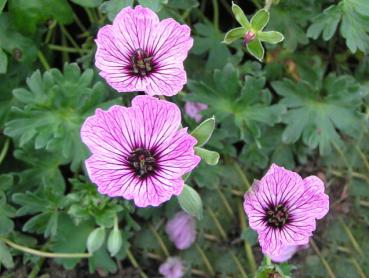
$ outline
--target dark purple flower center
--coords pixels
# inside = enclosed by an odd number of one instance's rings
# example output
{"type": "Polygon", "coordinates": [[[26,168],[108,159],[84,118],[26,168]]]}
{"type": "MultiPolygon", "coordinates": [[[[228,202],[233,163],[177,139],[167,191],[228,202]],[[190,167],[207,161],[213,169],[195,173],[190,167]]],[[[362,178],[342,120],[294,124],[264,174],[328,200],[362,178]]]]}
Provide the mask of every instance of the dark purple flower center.
{"type": "Polygon", "coordinates": [[[288,210],[285,205],[281,204],[280,205],[274,206],[270,206],[266,211],[266,215],[265,220],[270,227],[278,228],[282,228],[288,221],[289,217],[289,213],[288,210]]]}
{"type": "Polygon", "coordinates": [[[135,172],[136,175],[142,178],[144,178],[155,172],[156,168],[156,161],[150,151],[142,148],[136,148],[131,154],[131,155],[128,160],[130,164],[135,172]]]}
{"type": "Polygon", "coordinates": [[[131,57],[132,67],[132,72],[136,75],[143,77],[144,77],[153,70],[153,63],[152,61],[153,57],[148,55],[145,51],[139,48],[140,49],[135,50],[135,51],[131,57]]]}

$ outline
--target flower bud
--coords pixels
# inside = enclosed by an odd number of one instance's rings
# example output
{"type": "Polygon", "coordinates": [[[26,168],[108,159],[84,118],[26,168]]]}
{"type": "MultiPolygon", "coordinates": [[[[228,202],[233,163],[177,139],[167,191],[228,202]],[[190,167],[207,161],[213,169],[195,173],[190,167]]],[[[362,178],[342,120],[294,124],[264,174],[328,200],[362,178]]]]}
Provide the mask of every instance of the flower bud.
{"type": "Polygon", "coordinates": [[[243,42],[244,46],[245,46],[250,42],[255,39],[256,35],[253,31],[247,31],[245,34],[243,42]]]}
{"type": "Polygon", "coordinates": [[[182,262],[179,258],[175,257],[169,257],[161,266],[160,264],[159,272],[166,278],[179,278],[183,277],[184,273],[184,268],[182,262]]]}
{"type": "Polygon", "coordinates": [[[196,239],[196,222],[194,218],[190,215],[184,212],[178,212],[167,224],[165,230],[168,235],[170,240],[174,243],[177,249],[182,250],[189,248],[193,244],[196,239]]]}

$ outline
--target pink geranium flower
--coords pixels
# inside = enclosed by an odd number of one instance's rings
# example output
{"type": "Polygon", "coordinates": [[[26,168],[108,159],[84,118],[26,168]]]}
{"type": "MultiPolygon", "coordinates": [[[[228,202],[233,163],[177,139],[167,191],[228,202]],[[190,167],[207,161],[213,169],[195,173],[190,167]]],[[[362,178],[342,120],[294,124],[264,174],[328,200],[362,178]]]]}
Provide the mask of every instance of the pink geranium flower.
{"type": "Polygon", "coordinates": [[[115,89],[120,92],[144,91],[150,95],[162,95],[171,96],[177,94],[183,87],[187,80],[186,73],[183,66],[183,62],[187,56],[189,50],[193,44],[193,40],[190,36],[190,28],[186,25],[182,25],[171,18],[160,21],[157,15],[149,9],[137,5],[133,10],[131,7],[124,8],[116,17],[112,25],[105,25],[98,32],[96,41],[97,49],[95,60],[96,67],[101,70],[100,75],[115,89]]]}
{"type": "Polygon", "coordinates": [[[208,108],[208,105],[202,103],[194,102],[187,101],[185,104],[185,111],[189,117],[193,119],[197,122],[199,122],[202,118],[201,111],[202,111],[208,108]]]}
{"type": "Polygon", "coordinates": [[[252,187],[245,195],[244,207],[249,219],[249,223],[250,227],[258,232],[258,237],[263,253],[272,257],[279,256],[284,250],[286,246],[307,244],[312,233],[316,228],[316,219],[321,219],[326,215],[329,209],[329,198],[324,192],[324,184],[321,179],[315,176],[310,176],[303,179],[296,173],[273,164],[264,177],[259,181],[255,181],[252,187]]]}
{"type": "Polygon", "coordinates": [[[201,159],[193,152],[196,139],[187,133],[187,128],[179,129],[181,122],[180,110],[175,104],[149,96],[136,96],[132,102],[132,107],[114,106],[107,111],[97,109],[95,115],[87,118],[81,129],[81,139],[88,147],[92,154],[85,162],[90,179],[98,186],[98,192],[114,197],[122,197],[129,200],[133,199],[138,207],[157,206],[170,199],[172,195],[179,195],[183,189],[184,183],[182,176],[195,168],[201,159]]]}
{"type": "Polygon", "coordinates": [[[190,215],[185,212],[179,212],[166,224],[165,230],[168,235],[170,239],[175,245],[177,249],[182,250],[189,248],[196,240],[196,220],[190,215]]]}
{"type": "Polygon", "coordinates": [[[160,265],[159,272],[166,278],[180,278],[184,276],[184,272],[185,270],[182,262],[179,258],[175,257],[169,257],[164,263],[160,265]]]}

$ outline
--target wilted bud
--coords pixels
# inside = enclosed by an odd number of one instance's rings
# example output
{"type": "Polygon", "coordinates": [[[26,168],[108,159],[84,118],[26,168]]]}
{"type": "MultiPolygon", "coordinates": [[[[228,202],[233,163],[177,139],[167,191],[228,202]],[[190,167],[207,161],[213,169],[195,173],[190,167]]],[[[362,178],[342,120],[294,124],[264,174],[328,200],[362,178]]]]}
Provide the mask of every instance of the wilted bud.
{"type": "Polygon", "coordinates": [[[185,105],[185,111],[188,116],[198,122],[202,119],[201,111],[202,111],[208,108],[208,105],[202,103],[194,102],[187,101],[185,105]]]}
{"type": "Polygon", "coordinates": [[[184,212],[178,212],[167,224],[165,230],[168,235],[170,240],[174,243],[177,249],[183,250],[189,248],[193,244],[196,239],[196,222],[194,218],[190,215],[184,212]]]}
{"type": "Polygon", "coordinates": [[[250,42],[255,39],[256,35],[253,31],[247,31],[244,36],[244,38],[243,43],[245,47],[249,42],[250,42]]]}
{"type": "Polygon", "coordinates": [[[181,260],[179,258],[175,257],[169,257],[161,266],[160,264],[159,272],[166,278],[179,278],[183,277],[184,273],[184,267],[181,260]]]}

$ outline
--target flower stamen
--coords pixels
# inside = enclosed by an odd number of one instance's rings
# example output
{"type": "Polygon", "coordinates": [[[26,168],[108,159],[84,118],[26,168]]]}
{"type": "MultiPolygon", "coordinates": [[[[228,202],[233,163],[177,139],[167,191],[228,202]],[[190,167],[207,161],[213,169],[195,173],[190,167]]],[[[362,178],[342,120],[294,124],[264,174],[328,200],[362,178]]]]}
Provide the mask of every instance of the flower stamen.
{"type": "Polygon", "coordinates": [[[270,208],[266,211],[266,220],[269,226],[276,228],[282,228],[287,222],[289,217],[289,213],[287,208],[282,204],[275,206],[268,207],[270,208]]]}
{"type": "Polygon", "coordinates": [[[136,175],[142,178],[144,178],[151,174],[155,172],[156,168],[156,161],[151,152],[142,148],[136,148],[132,153],[128,160],[133,168],[134,170],[136,175]]]}
{"type": "Polygon", "coordinates": [[[139,48],[134,53],[131,58],[132,66],[132,70],[134,74],[139,76],[144,77],[150,72],[153,70],[153,65],[152,61],[153,57],[148,55],[146,52],[139,48]]]}

